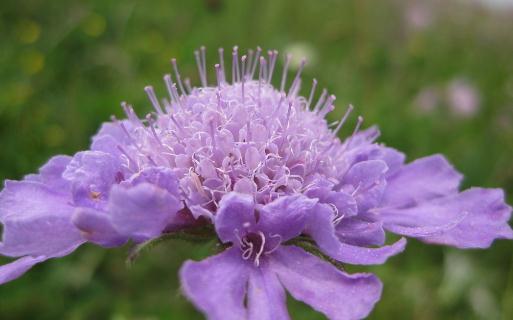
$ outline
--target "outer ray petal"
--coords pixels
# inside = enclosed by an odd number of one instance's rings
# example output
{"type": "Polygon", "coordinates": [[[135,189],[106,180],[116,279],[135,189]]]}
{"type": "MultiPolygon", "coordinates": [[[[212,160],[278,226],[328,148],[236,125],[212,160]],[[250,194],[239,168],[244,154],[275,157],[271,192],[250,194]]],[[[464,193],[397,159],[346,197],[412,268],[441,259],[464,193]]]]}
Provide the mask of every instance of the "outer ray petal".
{"type": "Polygon", "coordinates": [[[462,193],[425,202],[414,207],[403,209],[380,209],[385,228],[395,232],[417,237],[426,242],[449,245],[461,248],[487,248],[497,238],[513,239],[513,232],[509,226],[508,221],[511,215],[511,207],[505,204],[503,191],[499,189],[492,189],[472,188],[462,193]],[[415,234],[416,229],[431,228],[433,232],[425,235],[421,234],[415,234]]]}
{"type": "Polygon", "coordinates": [[[261,265],[261,268],[252,268],[249,278],[248,293],[248,320],[285,320],[290,318],[286,306],[286,295],[282,285],[275,274],[271,271],[267,265],[261,265]]]}
{"type": "Polygon", "coordinates": [[[38,256],[42,255],[51,256],[64,250],[73,249],[84,242],[78,231],[71,222],[71,215],[74,208],[68,204],[69,200],[61,195],[52,191],[46,186],[36,182],[21,182],[7,181],[5,188],[0,194],[0,221],[4,224],[3,241],[0,245],[0,253],[9,256],[20,256],[29,255],[38,256]]]}
{"type": "Polygon", "coordinates": [[[246,294],[246,289],[249,276],[249,265],[241,261],[240,252],[237,248],[231,248],[215,256],[210,257],[199,262],[186,261],[180,270],[180,279],[182,284],[182,288],[187,298],[211,320],[237,320],[246,319],[247,313],[244,304],[244,298],[246,294]]]}
{"type": "Polygon", "coordinates": [[[304,302],[326,315],[330,319],[338,320],[359,319],[366,317],[372,310],[381,295],[382,285],[378,278],[370,274],[361,274],[349,275],[337,269],[328,263],[296,247],[283,247],[276,251],[271,262],[271,268],[278,276],[281,282],[294,298],[304,302]]]}
{"type": "Polygon", "coordinates": [[[0,285],[4,284],[8,282],[16,279],[21,276],[30,269],[36,264],[47,259],[43,256],[34,257],[30,256],[25,256],[5,265],[0,266],[0,285]]]}

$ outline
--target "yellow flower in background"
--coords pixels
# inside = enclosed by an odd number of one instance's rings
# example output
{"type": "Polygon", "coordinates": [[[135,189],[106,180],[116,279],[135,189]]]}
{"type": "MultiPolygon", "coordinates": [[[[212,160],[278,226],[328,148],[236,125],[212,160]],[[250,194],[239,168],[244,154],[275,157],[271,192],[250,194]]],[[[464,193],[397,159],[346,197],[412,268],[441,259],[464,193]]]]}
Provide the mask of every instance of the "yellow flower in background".
{"type": "Polygon", "coordinates": [[[89,16],[89,17],[85,19],[83,24],[82,25],[82,31],[87,35],[91,37],[97,37],[101,35],[105,32],[106,26],[106,19],[102,16],[98,14],[94,13],[89,16]]]}

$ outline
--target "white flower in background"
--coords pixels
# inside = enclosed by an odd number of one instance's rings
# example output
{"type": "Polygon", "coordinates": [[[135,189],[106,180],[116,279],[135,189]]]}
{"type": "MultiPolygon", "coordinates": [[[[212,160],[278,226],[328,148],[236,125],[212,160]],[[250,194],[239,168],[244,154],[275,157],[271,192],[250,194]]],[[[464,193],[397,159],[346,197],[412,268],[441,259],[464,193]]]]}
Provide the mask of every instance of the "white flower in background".
{"type": "Polygon", "coordinates": [[[303,59],[307,59],[309,66],[315,65],[316,60],[318,55],[315,49],[311,44],[304,42],[296,42],[291,44],[284,48],[284,52],[288,53],[284,58],[289,57],[290,61],[289,63],[289,67],[294,70],[299,69],[302,63],[303,59]]]}
{"type": "Polygon", "coordinates": [[[479,109],[480,103],[480,95],[478,91],[472,84],[465,80],[461,79],[456,79],[451,81],[447,88],[447,103],[452,113],[460,117],[471,117],[477,113],[479,109]]]}
{"type": "Polygon", "coordinates": [[[414,1],[406,6],[405,19],[409,27],[415,30],[422,30],[427,28],[432,25],[433,19],[433,12],[431,6],[426,2],[420,2],[414,1]]]}
{"type": "Polygon", "coordinates": [[[436,109],[439,104],[440,100],[440,92],[438,88],[432,87],[426,87],[421,90],[414,98],[413,103],[414,107],[419,111],[423,113],[431,113],[436,109]]]}

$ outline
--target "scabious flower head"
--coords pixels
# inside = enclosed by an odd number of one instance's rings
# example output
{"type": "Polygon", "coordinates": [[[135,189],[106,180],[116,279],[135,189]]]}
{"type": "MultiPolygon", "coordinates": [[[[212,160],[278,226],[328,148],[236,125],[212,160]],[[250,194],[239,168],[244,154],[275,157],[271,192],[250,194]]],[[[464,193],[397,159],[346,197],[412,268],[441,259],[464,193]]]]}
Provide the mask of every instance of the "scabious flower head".
{"type": "Polygon", "coordinates": [[[38,262],[68,254],[86,241],[106,247],[121,246],[129,240],[139,246],[153,239],[176,234],[209,237],[219,240],[225,251],[199,262],[187,261],[181,269],[180,276],[185,295],[211,319],[288,319],[284,290],[332,319],[355,319],[367,316],[381,296],[381,282],[372,274],[349,275],[338,268],[338,262],[365,265],[382,263],[405,248],[405,238],[385,246],[385,231],[434,243],[466,248],[486,248],[497,238],[513,238],[508,222],[511,210],[504,202],[502,191],[476,188],[460,193],[458,189],[461,177],[442,156],[430,156],[405,165],[403,153],[375,142],[380,133],[375,127],[361,131],[362,117],[358,118],[352,134],[342,141],[336,136],[354,109],[349,106],[340,121],[328,125],[325,116],[334,109],[335,97],[323,90],[316,100],[316,79],[307,98],[299,96],[304,60],[291,80],[287,81],[290,56],[286,57],[281,78],[274,77],[278,53],[270,50],[265,57],[260,48],[240,57],[237,47],[232,52],[230,81],[221,48],[219,63],[215,65],[215,81],[208,82],[205,49],[201,48],[196,55],[201,86],[192,88],[188,79],[182,80],[175,60],[171,60],[173,73],[163,76],[169,96],[160,100],[151,86],[144,88],[155,111],[140,119],[128,103],[121,103],[127,118],[105,123],[93,140],[90,150],[79,152],[72,157],[58,156],[53,158],[34,175],[29,175],[22,182],[8,181],[0,196],[0,221],[4,226],[0,254],[20,258],[0,268],[0,284],[17,278],[38,262]]]}

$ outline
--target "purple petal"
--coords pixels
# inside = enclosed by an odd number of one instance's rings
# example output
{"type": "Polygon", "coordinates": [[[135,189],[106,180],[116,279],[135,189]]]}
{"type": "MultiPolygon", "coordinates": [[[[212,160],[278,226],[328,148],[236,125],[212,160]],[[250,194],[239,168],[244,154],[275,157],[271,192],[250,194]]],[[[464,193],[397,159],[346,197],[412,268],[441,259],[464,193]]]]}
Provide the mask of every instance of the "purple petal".
{"type": "Polygon", "coordinates": [[[224,242],[237,242],[237,232],[241,232],[253,228],[256,222],[255,217],[255,210],[253,198],[249,195],[235,192],[231,192],[223,196],[219,204],[219,208],[215,218],[215,228],[220,240],[224,242]]]}
{"type": "Polygon", "coordinates": [[[65,250],[73,250],[79,245],[84,242],[79,233],[70,220],[74,208],[68,204],[69,200],[65,197],[52,191],[47,187],[39,183],[33,182],[23,182],[7,181],[4,189],[0,195],[0,221],[4,224],[3,241],[0,245],[0,253],[7,256],[42,255],[50,256],[65,250]]]}
{"type": "Polygon", "coordinates": [[[77,208],[74,213],[72,219],[73,224],[81,231],[82,236],[90,242],[97,244],[104,247],[114,247],[123,245],[127,241],[126,237],[120,235],[113,227],[109,217],[108,213],[89,208],[77,208]]]}
{"type": "Polygon", "coordinates": [[[248,319],[253,320],[283,320],[290,319],[286,305],[286,295],[282,285],[276,275],[270,270],[268,266],[261,265],[260,268],[252,268],[249,275],[248,296],[248,310],[249,314],[248,319]]]}
{"type": "Polygon", "coordinates": [[[165,190],[178,197],[180,193],[179,188],[179,181],[174,172],[170,168],[162,167],[150,167],[146,168],[130,178],[130,180],[126,182],[135,186],[144,182],[150,183],[155,185],[165,190]]]}
{"type": "Polygon", "coordinates": [[[403,251],[407,241],[403,238],[391,245],[378,248],[369,248],[351,245],[344,243],[337,237],[331,213],[329,208],[325,206],[316,206],[309,221],[306,231],[314,240],[322,251],[329,256],[336,260],[347,263],[364,265],[381,264],[385,262],[390,257],[403,251]]]}
{"type": "Polygon", "coordinates": [[[235,320],[246,319],[247,313],[244,304],[244,300],[249,274],[249,265],[242,260],[238,248],[230,248],[219,254],[208,258],[199,262],[186,261],[181,268],[179,273],[183,291],[188,299],[210,319],[215,320],[235,320]]]}
{"type": "MultiPolygon", "coordinates": [[[[381,215],[383,219],[385,228],[394,232],[396,226],[408,227],[413,229],[418,228],[439,228],[438,232],[434,232],[428,235],[419,238],[425,242],[455,246],[459,248],[488,248],[494,240],[500,238],[513,239],[513,232],[508,224],[512,208],[505,204],[503,191],[499,189],[492,189],[472,188],[462,193],[422,203],[415,207],[404,209],[382,209],[381,215]],[[457,221],[451,228],[447,228],[453,221],[457,221]]],[[[407,232],[402,234],[409,235],[407,232]]]]}
{"type": "Polygon", "coordinates": [[[290,196],[283,196],[261,208],[258,225],[260,230],[271,235],[280,235],[283,242],[300,235],[304,228],[306,223],[306,215],[311,208],[317,203],[317,199],[310,199],[302,195],[294,195],[290,196]]]}
{"type": "Polygon", "coordinates": [[[121,186],[115,185],[110,192],[108,210],[111,215],[111,220],[114,227],[121,235],[129,237],[137,241],[143,241],[160,235],[165,228],[170,224],[174,223],[177,217],[177,211],[182,208],[182,204],[176,196],[163,189],[148,183],[141,183],[133,187],[127,188],[121,186]]]}
{"type": "Polygon", "coordinates": [[[336,208],[338,216],[349,217],[356,215],[358,212],[357,204],[354,198],[350,195],[343,191],[331,191],[331,186],[324,185],[321,185],[310,188],[305,194],[305,195],[311,198],[317,198],[320,203],[324,203],[332,205],[336,208]]]}
{"type": "Polygon", "coordinates": [[[96,151],[84,151],[76,154],[71,161],[64,172],[63,177],[73,183],[73,200],[76,205],[91,207],[100,207],[104,205],[108,197],[108,194],[112,185],[117,183],[122,173],[122,168],[119,160],[107,153],[96,151]]]}
{"type": "Polygon", "coordinates": [[[28,181],[32,181],[39,182],[48,186],[52,191],[56,192],[65,193],[69,192],[70,185],[69,181],[62,178],[62,175],[72,158],[68,156],[64,155],[59,155],[53,157],[44,165],[39,169],[39,174],[32,174],[27,176],[26,179],[28,181]]]}
{"type": "Polygon", "coordinates": [[[351,150],[352,149],[368,145],[374,142],[380,135],[381,134],[379,129],[377,126],[373,126],[361,131],[360,131],[351,138],[343,142],[347,145],[349,141],[350,142],[349,146],[351,150]]]}
{"type": "Polygon", "coordinates": [[[366,161],[360,162],[352,166],[345,175],[343,179],[343,183],[352,185],[356,188],[361,188],[366,189],[372,186],[384,176],[388,169],[388,168],[385,162],[381,160],[370,160],[366,161]]]}
{"type": "Polygon", "coordinates": [[[336,232],[339,239],[345,243],[354,245],[363,246],[375,245],[380,246],[385,243],[385,233],[381,222],[369,221],[364,220],[357,217],[343,218],[340,223],[336,227],[336,232]]]}
{"type": "Polygon", "coordinates": [[[276,251],[271,262],[271,268],[277,274],[280,281],[294,298],[304,302],[325,315],[330,319],[360,319],[366,317],[372,310],[375,304],[381,297],[382,285],[378,278],[370,274],[361,274],[349,275],[337,269],[332,265],[296,247],[282,247],[276,251]]]}
{"type": "Polygon", "coordinates": [[[438,197],[457,193],[459,185],[462,179],[462,175],[456,171],[442,155],[435,155],[428,157],[422,158],[402,167],[398,172],[387,180],[387,187],[384,193],[382,207],[388,206],[397,208],[416,205],[417,203],[438,197]]]}
{"type": "Polygon", "coordinates": [[[0,285],[4,284],[8,282],[16,279],[21,276],[30,269],[36,264],[46,260],[46,256],[31,257],[33,256],[26,256],[16,260],[5,265],[0,266],[0,285]]]}
{"type": "MultiPolygon", "coordinates": [[[[112,122],[104,122],[101,126],[98,132],[92,139],[92,143],[91,150],[100,150],[95,148],[97,141],[105,137],[108,137],[113,139],[112,141],[116,143],[112,145],[112,149],[117,150],[116,146],[120,144],[124,145],[126,144],[130,144],[130,139],[122,129],[120,124],[112,122]]],[[[126,120],[119,121],[126,127],[129,132],[132,128],[133,127],[130,121],[126,120]]],[[[108,150],[102,150],[100,151],[109,152],[108,150]]]]}
{"type": "Polygon", "coordinates": [[[344,184],[348,184],[353,186],[351,193],[356,201],[359,212],[365,212],[381,203],[382,197],[386,187],[385,175],[388,169],[388,168],[385,162],[381,160],[370,160],[357,163],[350,168],[342,180],[344,184]]]}

